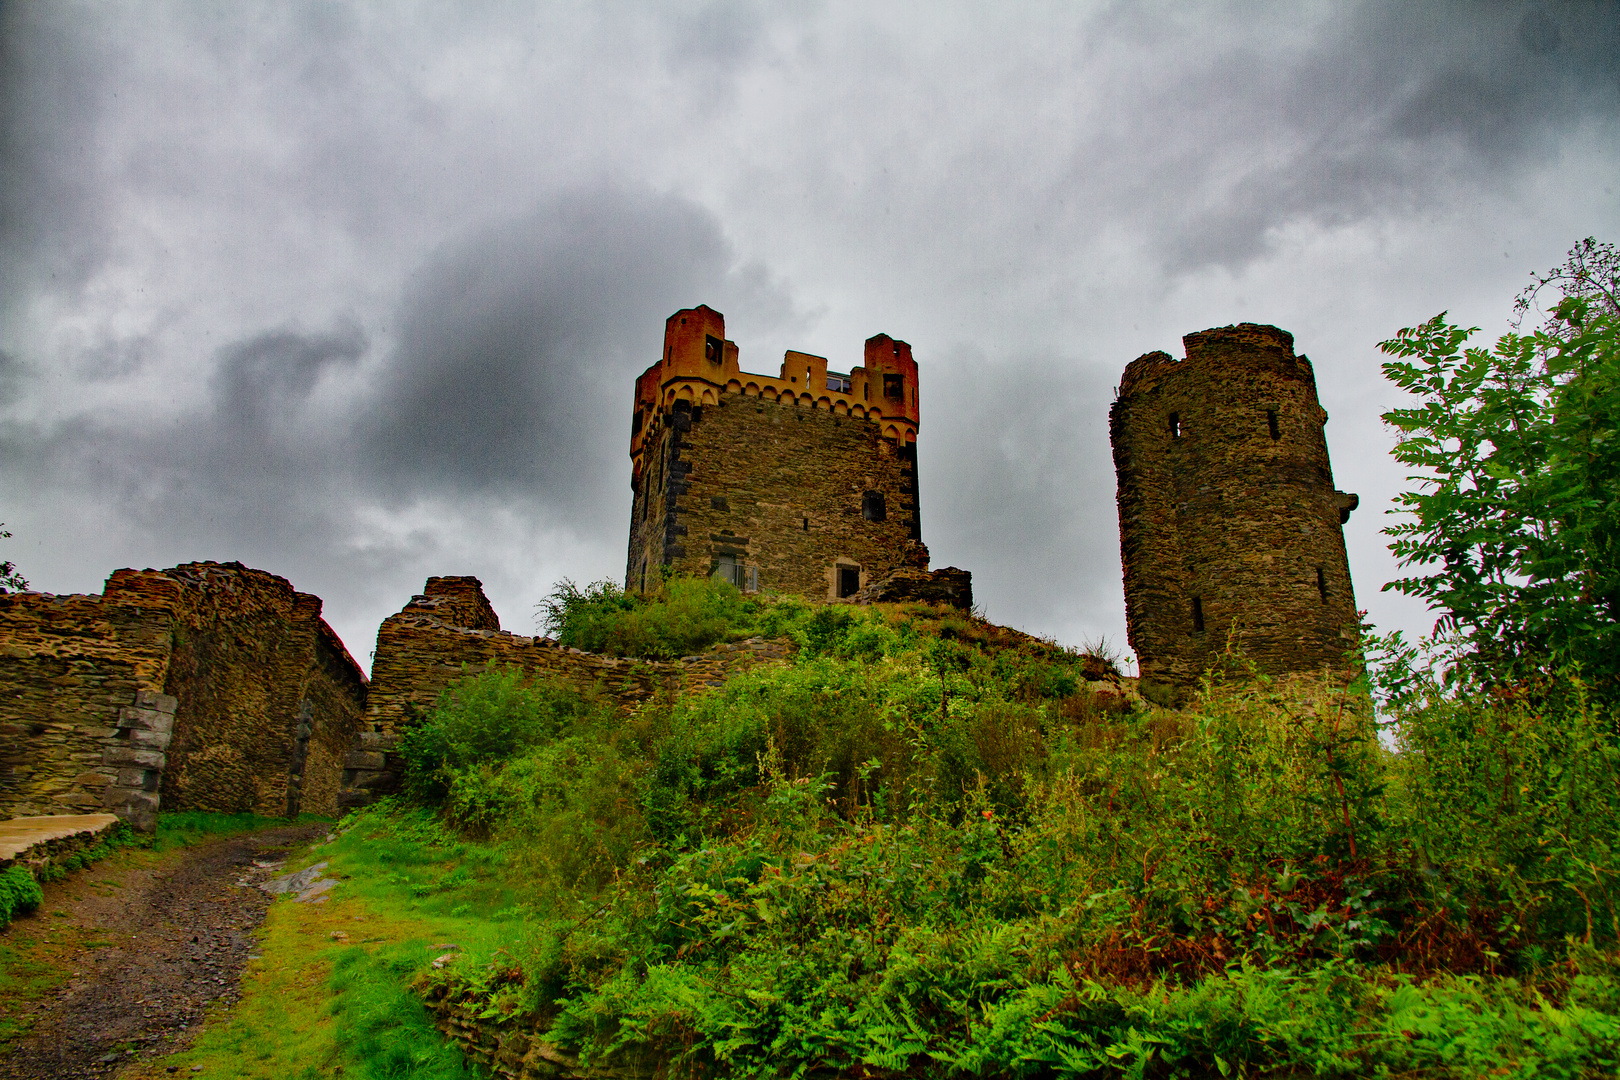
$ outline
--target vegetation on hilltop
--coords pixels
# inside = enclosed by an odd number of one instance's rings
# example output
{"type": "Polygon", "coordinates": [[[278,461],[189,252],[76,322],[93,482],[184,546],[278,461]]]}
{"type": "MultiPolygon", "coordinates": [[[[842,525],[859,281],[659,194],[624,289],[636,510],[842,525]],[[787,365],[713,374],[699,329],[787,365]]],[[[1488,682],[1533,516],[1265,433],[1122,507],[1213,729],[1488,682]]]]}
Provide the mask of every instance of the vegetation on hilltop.
{"type": "Polygon", "coordinates": [[[1441,612],[1440,634],[1416,649],[1395,636],[1363,643],[1374,665],[1353,683],[1210,679],[1187,710],[1155,709],[1122,688],[1110,665],[961,615],[918,606],[840,607],[744,596],[713,581],[677,580],[649,598],[564,582],[543,606],[548,629],[566,644],[628,656],[671,657],[757,633],[797,643],[792,663],[756,668],[713,692],[651,702],[624,719],[597,702],[497,671],[453,686],[408,745],[410,792],[465,839],[500,852],[532,900],[500,956],[475,954],[422,978],[426,994],[471,1002],[486,1021],[519,1026],[590,1067],[668,1068],[715,1076],[1611,1075],[1620,1065],[1620,739],[1616,730],[1616,417],[1620,410],[1612,250],[1589,242],[1537,284],[1563,290],[1547,326],[1481,351],[1441,317],[1385,343],[1390,378],[1420,400],[1388,414],[1418,482],[1392,532],[1412,575],[1392,586],[1427,598],[1441,612]]]}

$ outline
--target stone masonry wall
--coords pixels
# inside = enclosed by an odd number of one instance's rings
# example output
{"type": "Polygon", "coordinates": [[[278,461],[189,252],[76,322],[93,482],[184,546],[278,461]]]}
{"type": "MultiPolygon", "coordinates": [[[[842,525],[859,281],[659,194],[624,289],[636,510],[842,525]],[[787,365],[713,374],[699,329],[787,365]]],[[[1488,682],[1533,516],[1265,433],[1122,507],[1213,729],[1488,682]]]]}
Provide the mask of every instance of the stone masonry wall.
{"type": "Polygon", "coordinates": [[[396,751],[401,733],[427,715],[451,681],[502,666],[515,667],[531,677],[555,679],[584,693],[604,696],[626,711],[657,695],[722,685],[729,676],[756,663],[783,660],[790,654],[785,643],[759,640],[719,645],[703,655],[672,663],[610,657],[561,646],[550,638],[515,635],[501,630],[476,577],[428,578],[424,591],[379,627],[364,724],[345,762],[341,802],[344,807],[361,806],[397,788],[402,764],[396,751]],[[456,625],[456,619],[471,619],[477,626],[456,625]]]}
{"type": "Polygon", "coordinates": [[[698,407],[679,400],[657,419],[644,453],[643,489],[634,496],[628,588],[656,587],[664,564],[675,574],[710,575],[724,555],[753,570],[758,588],[820,599],[839,599],[837,565],[858,567],[858,589],[902,566],[926,566],[926,550],[917,542],[915,443],[897,445],[884,438],[878,422],[800,404],[726,392],[713,404],[698,407]],[[868,520],[874,494],[882,499],[882,520],[868,520]]]}
{"type": "Polygon", "coordinates": [[[139,828],[150,828],[158,806],[283,814],[294,809],[335,812],[340,760],[352,743],[364,707],[365,678],[319,615],[320,600],[295,592],[285,580],[235,564],[199,563],[161,571],[117,570],[100,596],[55,596],[33,593],[0,596],[0,816],[112,810],[139,828]]]}
{"type": "Polygon", "coordinates": [[[232,564],[192,564],[165,572],[182,583],[182,600],[175,604],[175,641],[166,687],[179,701],[168,769],[164,773],[162,790],[164,806],[279,815],[298,812],[335,813],[339,758],[356,734],[363,710],[365,680],[320,617],[320,599],[295,591],[284,578],[232,564]]]}
{"type": "Polygon", "coordinates": [[[1274,327],[1246,324],[1186,335],[1182,362],[1162,353],[1147,354],[1128,365],[1109,419],[1115,460],[1129,639],[1137,654],[1145,691],[1179,692],[1193,684],[1234,638],[1247,658],[1268,674],[1304,673],[1343,666],[1354,643],[1357,618],[1342,528],[1357,498],[1334,490],[1320,405],[1309,360],[1293,353],[1293,336],[1274,327]]]}
{"type": "MultiPolygon", "coordinates": [[[[161,691],[168,671],[169,620],[165,612],[111,603],[98,596],[25,593],[0,595],[0,817],[88,813],[110,808],[109,798],[129,809],[129,790],[155,789],[154,771],[163,767],[163,747],[144,734],[131,740],[133,731],[163,728],[162,699],[161,691]],[[146,708],[150,717],[132,712],[146,708]]],[[[156,803],[155,796],[132,801],[156,803]]]]}

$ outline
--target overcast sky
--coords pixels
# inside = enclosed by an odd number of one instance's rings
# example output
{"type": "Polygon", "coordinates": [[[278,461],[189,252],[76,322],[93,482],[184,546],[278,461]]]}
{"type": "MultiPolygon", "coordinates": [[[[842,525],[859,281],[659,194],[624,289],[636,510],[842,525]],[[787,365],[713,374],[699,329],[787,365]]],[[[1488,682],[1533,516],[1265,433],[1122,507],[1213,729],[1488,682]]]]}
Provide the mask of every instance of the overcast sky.
{"type": "Polygon", "coordinates": [[[628,438],[634,376],[657,359],[666,315],[703,302],[723,311],[746,370],[775,373],[786,347],[822,354],[846,371],[880,331],[911,342],[920,368],[922,529],[937,566],[967,567],[989,618],[1071,644],[1125,641],[1107,406],[1126,362],[1204,328],[1251,320],[1287,328],[1316,369],[1338,487],[1363,497],[1346,530],[1359,603],[1382,628],[1429,629],[1422,606],[1378,590],[1396,572],[1379,531],[1403,480],[1378,415],[1398,400],[1380,374],[1376,342],[1437,313],[1500,333],[1517,290],[1584,236],[1620,240],[1620,3],[1587,3],[1149,4],[613,3],[0,3],[0,518],[15,535],[0,548],[43,591],[96,592],[112,569],[234,558],[323,597],[327,618],[365,666],[379,625],[434,574],[479,575],[508,630],[533,633],[533,607],[558,578],[622,580],[630,509],[628,438]]]}

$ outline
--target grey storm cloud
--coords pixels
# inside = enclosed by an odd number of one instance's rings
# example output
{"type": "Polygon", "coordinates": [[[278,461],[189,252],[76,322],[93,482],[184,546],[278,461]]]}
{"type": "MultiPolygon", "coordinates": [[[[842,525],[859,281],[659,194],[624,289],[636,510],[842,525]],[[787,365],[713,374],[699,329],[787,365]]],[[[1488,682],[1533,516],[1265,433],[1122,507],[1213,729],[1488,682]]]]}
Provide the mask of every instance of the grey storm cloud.
{"type": "Polygon", "coordinates": [[[607,189],[567,193],[519,220],[502,222],[449,245],[414,276],[401,305],[399,343],[366,406],[357,448],[363,470],[398,491],[426,487],[493,489],[578,510],[599,492],[626,449],[603,434],[622,435],[633,378],[659,354],[663,316],[723,291],[733,257],[712,214],[679,199],[607,189]]]}
{"type": "MultiPolygon", "coordinates": [[[[496,492],[503,498],[576,514],[587,511],[619,468],[632,378],[657,357],[663,317],[676,308],[739,290],[731,279],[732,257],[713,215],[685,200],[608,186],[562,192],[520,218],[489,224],[435,252],[412,277],[395,314],[397,345],[366,368],[356,390],[331,377],[355,371],[373,346],[359,325],[345,324],[323,333],[276,327],[220,347],[204,402],[173,421],[153,426],[145,416],[107,421],[76,420],[52,431],[9,425],[10,452],[44,465],[74,463],[50,481],[69,484],[76,478],[143,493],[151,514],[187,521],[232,507],[232,520],[259,527],[299,506],[318,519],[324,504],[368,497],[390,500],[496,492]]],[[[14,381],[9,358],[0,377],[14,381]]]]}

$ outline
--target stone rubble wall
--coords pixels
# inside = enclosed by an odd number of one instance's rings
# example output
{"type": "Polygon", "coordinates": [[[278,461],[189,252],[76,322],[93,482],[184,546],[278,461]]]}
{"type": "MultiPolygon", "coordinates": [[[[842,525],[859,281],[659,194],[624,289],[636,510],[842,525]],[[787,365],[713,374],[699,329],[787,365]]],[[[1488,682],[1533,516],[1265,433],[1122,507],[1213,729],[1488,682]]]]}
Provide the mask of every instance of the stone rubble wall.
{"type": "MultiPolygon", "coordinates": [[[[88,826],[35,842],[13,854],[0,853],[0,872],[16,865],[24,865],[37,880],[48,867],[62,864],[74,854],[92,848],[111,837],[120,825],[119,819],[92,814],[88,826]],[[102,818],[102,822],[95,822],[96,817],[102,818]]],[[[29,818],[5,822],[4,826],[32,824],[29,818]]],[[[86,817],[67,817],[67,821],[85,821],[86,817]]],[[[52,817],[45,820],[54,821],[64,819],[52,817]]]]}
{"type": "Polygon", "coordinates": [[[973,608],[971,573],[952,566],[931,571],[905,567],[867,585],[854,599],[861,604],[919,602],[950,606],[965,611],[973,608]]]}
{"type": "Polygon", "coordinates": [[[161,719],[142,729],[135,714],[158,704],[168,672],[170,619],[163,610],[119,604],[99,596],[24,593],[0,595],[0,817],[90,813],[110,808],[109,799],[125,805],[148,801],[128,796],[128,789],[148,790],[151,771],[163,769],[165,752],[147,732],[161,734],[161,719]]]}
{"type": "Polygon", "coordinates": [[[512,1023],[479,1016],[484,1002],[466,1000],[440,986],[428,990],[425,1001],[437,1028],[469,1057],[505,1080],[641,1080],[659,1075],[658,1064],[652,1060],[623,1062],[612,1066],[581,1067],[577,1061],[512,1023]]]}
{"type": "Polygon", "coordinates": [[[733,675],[760,662],[780,662],[792,654],[789,643],[759,639],[718,645],[704,654],[670,662],[612,657],[563,646],[549,638],[516,635],[488,625],[494,616],[476,578],[430,578],[423,592],[379,627],[364,724],[345,759],[340,805],[359,807],[396,790],[403,765],[397,751],[402,731],[426,717],[452,681],[496,668],[512,667],[531,677],[558,681],[586,695],[605,698],[625,713],[660,694],[672,697],[683,692],[721,686],[733,675]],[[478,629],[447,621],[470,613],[482,624],[478,629]]]}
{"type": "Polygon", "coordinates": [[[139,829],[151,829],[157,809],[249,810],[270,816],[301,810],[335,813],[341,760],[352,745],[364,708],[366,678],[320,616],[320,600],[294,591],[284,579],[236,564],[196,563],[165,570],[116,570],[99,596],[26,593],[0,596],[0,817],[112,810],[139,829]]]}

